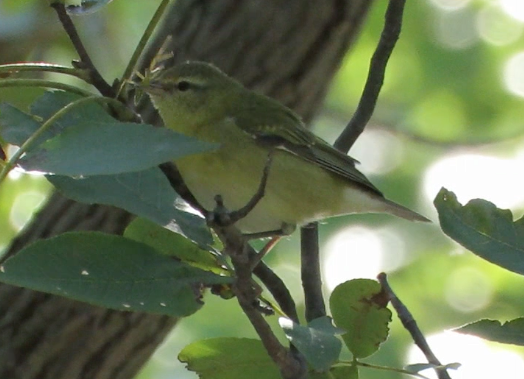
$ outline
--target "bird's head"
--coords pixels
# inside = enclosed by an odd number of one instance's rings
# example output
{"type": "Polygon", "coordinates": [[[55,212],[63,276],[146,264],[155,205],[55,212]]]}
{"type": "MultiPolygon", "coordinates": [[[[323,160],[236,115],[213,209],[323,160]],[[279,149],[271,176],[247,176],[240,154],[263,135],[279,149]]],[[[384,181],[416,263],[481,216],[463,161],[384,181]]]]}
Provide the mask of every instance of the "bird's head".
{"type": "Polygon", "coordinates": [[[139,85],[142,90],[149,94],[155,106],[160,112],[164,120],[172,118],[188,122],[201,120],[212,119],[225,116],[229,110],[230,105],[235,103],[240,92],[245,90],[241,84],[224,73],[209,63],[189,61],[170,68],[157,71],[139,85]]]}

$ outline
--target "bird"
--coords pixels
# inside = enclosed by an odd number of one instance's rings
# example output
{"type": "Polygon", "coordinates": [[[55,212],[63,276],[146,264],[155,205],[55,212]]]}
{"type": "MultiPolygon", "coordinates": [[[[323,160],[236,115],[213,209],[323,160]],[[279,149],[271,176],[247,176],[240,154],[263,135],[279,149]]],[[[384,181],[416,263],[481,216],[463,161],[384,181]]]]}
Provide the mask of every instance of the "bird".
{"type": "Polygon", "coordinates": [[[184,156],[174,161],[186,186],[201,206],[210,211],[216,207],[216,196],[220,195],[227,210],[241,209],[255,196],[262,180],[264,169],[270,156],[270,164],[264,194],[252,210],[234,224],[244,233],[262,234],[274,231],[293,231],[296,227],[331,217],[355,213],[387,213],[412,221],[429,222],[427,218],[386,198],[356,167],[358,161],[338,150],[309,130],[294,111],[272,98],[248,89],[212,64],[198,61],[189,61],[154,71],[140,83],[140,88],[147,93],[162,119],[165,126],[179,133],[218,145],[216,150],[184,156]]]}

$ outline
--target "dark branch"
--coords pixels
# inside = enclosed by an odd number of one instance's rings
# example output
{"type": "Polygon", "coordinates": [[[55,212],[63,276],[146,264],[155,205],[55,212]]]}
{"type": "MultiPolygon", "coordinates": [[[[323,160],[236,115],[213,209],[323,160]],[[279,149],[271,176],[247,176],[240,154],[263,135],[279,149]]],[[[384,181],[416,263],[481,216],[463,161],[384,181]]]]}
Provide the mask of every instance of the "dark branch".
{"type": "Polygon", "coordinates": [[[406,330],[411,334],[413,340],[426,357],[429,363],[436,366],[435,370],[439,379],[451,379],[445,368],[443,368],[441,363],[434,354],[428,344],[425,338],[412,315],[407,308],[396,295],[387,281],[387,276],[384,272],[378,275],[378,279],[381,285],[383,290],[387,295],[398,316],[406,330]]]}
{"type": "MultiPolygon", "coordinates": [[[[253,272],[260,280],[272,295],[284,313],[294,322],[299,323],[299,321],[295,303],[288,289],[282,279],[271,270],[262,260],[255,268],[253,272]]],[[[252,260],[252,255],[257,254],[252,248],[249,252],[250,256],[250,260],[252,260]]]]}
{"type": "Polygon", "coordinates": [[[386,13],[384,27],[379,42],[371,60],[367,80],[360,100],[357,109],[352,118],[334,144],[337,149],[347,153],[360,135],[369,121],[374,111],[383,82],[388,61],[391,54],[399,37],[401,29],[405,0],[390,0],[386,13]]]}
{"type": "Polygon", "coordinates": [[[112,87],[105,81],[94,65],[85,48],[71,19],[67,13],[64,4],[60,2],[53,2],[50,7],[54,8],[63,27],[74,46],[79,56],[80,60],[79,67],[77,68],[85,69],[89,72],[90,82],[104,96],[114,98],[116,94],[112,87]]]}
{"type": "Polygon", "coordinates": [[[301,276],[305,299],[305,313],[306,321],[310,322],[315,319],[326,315],[325,304],[322,292],[322,282],[320,269],[320,265],[318,235],[318,223],[311,223],[301,228],[301,276]]]}

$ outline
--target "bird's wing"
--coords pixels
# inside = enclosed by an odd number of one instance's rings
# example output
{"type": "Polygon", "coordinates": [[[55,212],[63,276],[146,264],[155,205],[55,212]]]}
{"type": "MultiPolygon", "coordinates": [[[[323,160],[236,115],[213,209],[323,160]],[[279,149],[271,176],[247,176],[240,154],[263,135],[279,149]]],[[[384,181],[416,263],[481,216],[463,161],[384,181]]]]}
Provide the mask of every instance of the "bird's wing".
{"type": "Polygon", "coordinates": [[[298,116],[288,108],[273,100],[264,97],[263,101],[259,98],[251,102],[246,102],[246,107],[236,114],[234,118],[238,127],[248,134],[258,142],[269,147],[285,150],[326,170],[358,184],[382,196],[382,194],[355,166],[358,161],[347,155],[337,150],[325,141],[318,137],[306,128],[298,116]]]}

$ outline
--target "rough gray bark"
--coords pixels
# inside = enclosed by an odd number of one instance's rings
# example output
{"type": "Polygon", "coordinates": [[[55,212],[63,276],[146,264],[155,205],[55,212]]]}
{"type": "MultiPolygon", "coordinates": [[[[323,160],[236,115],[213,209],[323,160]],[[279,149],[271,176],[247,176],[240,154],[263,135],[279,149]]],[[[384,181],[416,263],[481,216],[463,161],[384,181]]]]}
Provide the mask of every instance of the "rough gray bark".
{"type": "MultiPolygon", "coordinates": [[[[371,0],[264,0],[177,0],[154,44],[158,46],[166,35],[172,34],[176,61],[195,59],[211,61],[249,86],[276,98],[293,108],[309,122],[324,98],[328,85],[363,21],[371,0]]],[[[132,378],[175,324],[175,319],[160,316],[112,311],[58,297],[0,284],[0,378],[19,379],[117,379],[132,378]]],[[[14,242],[9,251],[10,256],[30,242],[72,230],[97,230],[109,233],[120,233],[131,219],[130,215],[118,209],[94,205],[82,205],[66,199],[55,193],[26,229],[14,242]]]]}

